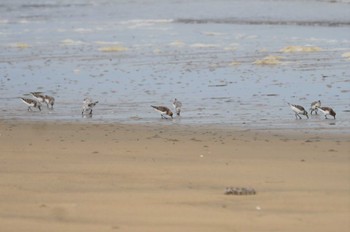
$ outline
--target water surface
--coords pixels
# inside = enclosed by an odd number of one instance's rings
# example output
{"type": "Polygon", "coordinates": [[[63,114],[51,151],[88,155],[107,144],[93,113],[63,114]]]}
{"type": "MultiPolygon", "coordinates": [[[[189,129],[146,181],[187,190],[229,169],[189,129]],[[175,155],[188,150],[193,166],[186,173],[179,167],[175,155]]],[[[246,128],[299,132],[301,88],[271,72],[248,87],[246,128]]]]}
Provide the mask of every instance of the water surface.
{"type": "Polygon", "coordinates": [[[163,1],[159,0],[149,1],[43,1],[5,0],[0,5],[0,94],[1,119],[73,121],[89,120],[99,122],[146,123],[213,124],[261,129],[278,128],[318,129],[348,133],[350,126],[350,55],[350,1],[242,1],[163,1]],[[333,107],[337,113],[337,120],[325,120],[323,115],[312,116],[309,120],[296,120],[286,102],[303,105],[307,109],[314,100],[321,100],[323,105],[333,107]],[[44,108],[42,112],[28,112],[18,97],[29,97],[28,92],[41,91],[56,98],[56,103],[52,112],[44,108]],[[162,121],[149,105],[165,105],[170,107],[174,97],[183,102],[183,115],[172,121],[162,121]],[[86,96],[100,101],[91,119],[81,119],[82,101],[86,96]]]}

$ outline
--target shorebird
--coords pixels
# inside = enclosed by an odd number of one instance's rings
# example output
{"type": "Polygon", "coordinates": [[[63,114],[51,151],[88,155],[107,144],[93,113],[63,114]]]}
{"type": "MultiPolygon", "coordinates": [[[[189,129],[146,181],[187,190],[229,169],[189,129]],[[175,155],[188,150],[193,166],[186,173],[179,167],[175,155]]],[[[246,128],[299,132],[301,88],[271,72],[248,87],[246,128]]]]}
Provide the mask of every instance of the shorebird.
{"type": "Polygon", "coordinates": [[[319,100],[317,101],[315,101],[311,103],[310,114],[311,114],[311,116],[314,111],[316,115],[318,111],[318,109],[321,105],[321,101],[319,100]]]}
{"type": "Polygon", "coordinates": [[[299,105],[296,105],[288,103],[288,104],[290,107],[295,113],[296,120],[297,118],[302,119],[300,115],[301,113],[301,115],[305,115],[308,119],[309,118],[308,115],[307,111],[304,109],[305,108],[299,105]]]}
{"type": "Polygon", "coordinates": [[[82,113],[82,117],[85,114],[92,115],[92,108],[99,102],[97,101],[93,102],[90,98],[85,98],[83,102],[82,113]]]}
{"type": "Polygon", "coordinates": [[[173,114],[171,110],[167,107],[163,106],[155,106],[151,105],[151,108],[152,106],[155,110],[155,112],[156,110],[159,114],[160,112],[161,118],[167,119],[169,118],[164,115],[166,115],[172,118],[173,118],[173,114]]]}
{"type": "Polygon", "coordinates": [[[21,99],[28,107],[28,111],[33,111],[31,107],[38,108],[40,112],[41,110],[41,103],[35,100],[26,98],[21,98],[21,99]]]}
{"type": "Polygon", "coordinates": [[[42,103],[46,103],[47,107],[47,108],[52,109],[53,109],[53,106],[55,101],[54,97],[46,95],[43,95],[42,92],[31,92],[31,95],[38,101],[42,103]]]}
{"type": "Polygon", "coordinates": [[[173,102],[173,106],[175,110],[177,115],[180,116],[180,115],[182,104],[180,101],[175,98],[173,102]]]}
{"type": "Polygon", "coordinates": [[[52,109],[53,109],[54,101],[55,103],[55,98],[51,96],[45,95],[44,97],[44,101],[47,105],[47,108],[52,109]]]}
{"type": "Polygon", "coordinates": [[[335,120],[337,118],[335,117],[336,115],[335,111],[331,108],[329,107],[318,107],[319,110],[325,115],[325,119],[329,119],[327,117],[327,115],[330,115],[334,117],[335,120]]]}

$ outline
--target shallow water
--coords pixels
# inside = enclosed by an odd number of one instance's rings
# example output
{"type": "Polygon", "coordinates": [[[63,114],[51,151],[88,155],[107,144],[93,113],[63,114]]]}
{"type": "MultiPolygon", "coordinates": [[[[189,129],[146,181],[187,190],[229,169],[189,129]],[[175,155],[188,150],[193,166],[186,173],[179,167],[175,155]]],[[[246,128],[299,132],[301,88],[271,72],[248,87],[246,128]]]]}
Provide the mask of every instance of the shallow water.
{"type": "Polygon", "coordinates": [[[90,120],[96,122],[212,124],[264,129],[269,128],[319,128],[323,130],[350,132],[350,26],[350,1],[208,1],[126,1],[19,1],[7,0],[0,3],[0,44],[1,48],[0,59],[0,107],[2,119],[73,121],[90,120]],[[314,100],[321,100],[323,106],[331,106],[337,113],[337,120],[325,120],[323,115],[311,116],[309,120],[295,120],[294,113],[289,109],[287,102],[303,105],[307,109],[314,100]],[[33,91],[41,91],[56,98],[56,103],[52,112],[44,108],[42,112],[27,112],[26,106],[18,99],[33,91]],[[183,114],[172,121],[161,120],[149,105],[165,105],[170,107],[175,96],[183,103],[183,114]],[[87,96],[99,101],[92,119],[82,119],[81,114],[82,101],[87,96]]]}

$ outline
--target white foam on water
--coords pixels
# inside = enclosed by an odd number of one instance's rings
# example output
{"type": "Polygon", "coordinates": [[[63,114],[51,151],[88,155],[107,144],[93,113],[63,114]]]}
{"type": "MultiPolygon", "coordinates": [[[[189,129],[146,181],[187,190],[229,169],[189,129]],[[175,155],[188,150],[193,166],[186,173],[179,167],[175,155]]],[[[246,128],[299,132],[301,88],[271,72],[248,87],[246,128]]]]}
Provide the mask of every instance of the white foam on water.
{"type": "Polygon", "coordinates": [[[213,44],[197,43],[193,43],[195,44],[191,44],[190,47],[195,48],[217,48],[221,46],[218,44],[213,44]]]}
{"type": "Polygon", "coordinates": [[[131,29],[138,28],[149,27],[157,25],[166,24],[172,23],[174,20],[170,19],[130,19],[132,20],[120,21],[119,24],[121,25],[125,25],[129,28],[131,29]]]}
{"type": "Polygon", "coordinates": [[[61,43],[63,45],[72,46],[76,46],[83,45],[87,44],[87,43],[80,40],[66,39],[64,40],[62,40],[61,43]]]}

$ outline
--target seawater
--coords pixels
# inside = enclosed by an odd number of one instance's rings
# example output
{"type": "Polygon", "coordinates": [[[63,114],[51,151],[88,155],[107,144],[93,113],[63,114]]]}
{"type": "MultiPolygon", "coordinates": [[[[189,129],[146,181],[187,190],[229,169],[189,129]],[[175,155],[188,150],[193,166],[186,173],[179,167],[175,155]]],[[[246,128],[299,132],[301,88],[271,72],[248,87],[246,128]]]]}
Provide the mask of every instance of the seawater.
{"type": "Polygon", "coordinates": [[[115,1],[111,0],[99,1],[86,0],[74,1],[45,0],[41,1],[5,0],[0,3],[0,101],[1,119],[29,120],[80,121],[87,120],[97,122],[188,124],[212,124],[253,128],[295,128],[349,131],[350,125],[350,8],[350,1],[269,1],[259,0],[245,1],[241,0],[197,1],[115,1]],[[331,106],[337,113],[337,120],[324,120],[323,115],[312,116],[309,120],[296,120],[287,103],[300,104],[309,110],[310,102],[321,100],[323,106],[331,106]],[[18,97],[30,97],[29,92],[40,91],[57,99],[53,112],[44,108],[42,112],[28,112],[18,97]],[[183,102],[183,115],[171,121],[161,120],[149,105],[164,105],[170,107],[174,97],[183,102]],[[90,120],[81,117],[82,101],[87,96],[99,101],[90,120]]]}

